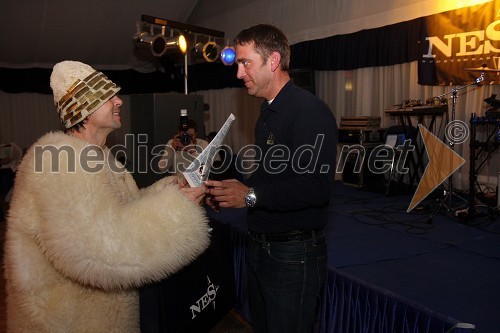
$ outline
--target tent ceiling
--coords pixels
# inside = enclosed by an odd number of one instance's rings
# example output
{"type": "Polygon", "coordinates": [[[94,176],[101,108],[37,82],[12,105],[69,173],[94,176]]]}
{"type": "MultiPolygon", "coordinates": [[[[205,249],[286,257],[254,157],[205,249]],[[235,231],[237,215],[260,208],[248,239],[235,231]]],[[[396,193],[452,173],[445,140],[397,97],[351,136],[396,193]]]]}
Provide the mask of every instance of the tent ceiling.
{"type": "Polygon", "coordinates": [[[142,0],[138,1],[128,0],[89,0],[82,2],[62,0],[16,0],[3,3],[0,13],[0,29],[3,41],[0,53],[0,67],[15,68],[50,68],[56,63],[63,60],[79,60],[90,64],[99,69],[125,69],[132,68],[142,71],[150,71],[151,64],[139,61],[134,55],[132,37],[136,30],[136,22],[145,14],[185,23],[198,0],[142,0]]]}

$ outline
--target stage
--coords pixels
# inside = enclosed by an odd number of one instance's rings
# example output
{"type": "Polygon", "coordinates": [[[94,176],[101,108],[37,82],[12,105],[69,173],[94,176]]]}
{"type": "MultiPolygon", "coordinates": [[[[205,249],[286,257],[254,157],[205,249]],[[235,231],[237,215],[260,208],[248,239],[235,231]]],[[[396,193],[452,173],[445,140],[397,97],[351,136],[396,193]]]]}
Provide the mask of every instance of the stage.
{"type": "MultiPolygon", "coordinates": [[[[429,217],[436,202],[433,198],[425,201],[410,213],[406,213],[412,193],[388,196],[382,193],[371,192],[337,182],[330,210],[330,220],[326,230],[328,236],[329,258],[328,278],[319,320],[317,332],[472,332],[491,333],[500,331],[500,239],[500,218],[488,217],[465,221],[453,219],[444,208],[429,222],[429,217]]],[[[244,269],[245,226],[243,210],[209,214],[233,227],[233,255],[238,303],[237,307],[245,315],[249,317],[245,290],[244,269]]]]}
{"type": "MultiPolygon", "coordinates": [[[[326,230],[329,252],[327,277],[315,333],[478,333],[500,333],[500,218],[493,216],[464,220],[453,219],[447,209],[443,208],[431,219],[431,215],[439,200],[435,196],[425,200],[409,214],[407,210],[413,193],[393,195],[370,191],[336,182],[330,206],[330,218],[326,230]]],[[[223,209],[218,213],[207,208],[213,228],[212,243],[208,251],[186,268],[165,280],[141,289],[141,328],[143,332],[206,332],[231,309],[235,309],[246,319],[251,322],[246,285],[246,247],[248,239],[245,209],[223,209]]]]}

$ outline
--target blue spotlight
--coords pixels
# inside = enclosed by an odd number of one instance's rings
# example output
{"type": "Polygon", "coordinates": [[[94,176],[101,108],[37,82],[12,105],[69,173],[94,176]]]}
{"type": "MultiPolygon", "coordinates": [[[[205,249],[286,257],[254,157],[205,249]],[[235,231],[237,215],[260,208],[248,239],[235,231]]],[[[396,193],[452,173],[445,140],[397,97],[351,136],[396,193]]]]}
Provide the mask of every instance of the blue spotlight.
{"type": "Polygon", "coordinates": [[[234,48],[230,46],[226,46],[221,52],[220,57],[224,65],[228,66],[232,65],[235,61],[236,55],[235,50],[234,48]]]}

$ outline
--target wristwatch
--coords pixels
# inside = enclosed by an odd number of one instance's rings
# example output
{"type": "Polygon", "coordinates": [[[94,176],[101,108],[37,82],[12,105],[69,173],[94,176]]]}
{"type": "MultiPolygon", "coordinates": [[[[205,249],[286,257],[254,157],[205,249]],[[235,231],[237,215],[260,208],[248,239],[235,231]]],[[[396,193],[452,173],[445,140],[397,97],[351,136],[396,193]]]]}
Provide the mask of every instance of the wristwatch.
{"type": "Polygon", "coordinates": [[[246,207],[254,207],[257,199],[253,188],[251,186],[248,190],[248,192],[244,199],[246,207]]]}

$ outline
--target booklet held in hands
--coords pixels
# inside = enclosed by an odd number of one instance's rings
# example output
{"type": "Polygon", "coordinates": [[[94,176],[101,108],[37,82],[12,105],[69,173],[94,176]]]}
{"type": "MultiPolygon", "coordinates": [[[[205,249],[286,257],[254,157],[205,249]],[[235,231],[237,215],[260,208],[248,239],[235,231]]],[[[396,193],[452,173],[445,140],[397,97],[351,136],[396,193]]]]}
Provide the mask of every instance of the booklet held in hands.
{"type": "Polygon", "coordinates": [[[183,173],[184,176],[191,187],[198,187],[207,179],[216,153],[218,149],[222,144],[235,118],[235,116],[231,113],[215,137],[209,144],[187,168],[183,173]]]}

